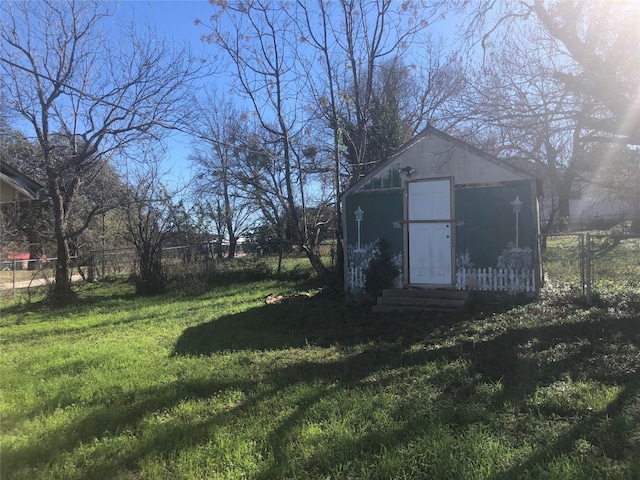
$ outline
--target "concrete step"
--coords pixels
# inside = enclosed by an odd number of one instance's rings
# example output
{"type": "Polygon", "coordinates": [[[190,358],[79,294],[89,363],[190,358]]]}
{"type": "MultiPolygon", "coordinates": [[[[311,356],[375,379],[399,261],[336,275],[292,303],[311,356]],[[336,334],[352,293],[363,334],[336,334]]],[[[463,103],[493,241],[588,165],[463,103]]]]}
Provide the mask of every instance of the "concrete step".
{"type": "Polygon", "coordinates": [[[377,305],[391,305],[429,307],[447,307],[456,308],[461,306],[465,301],[464,299],[454,298],[442,298],[420,297],[406,297],[400,296],[396,297],[390,296],[382,296],[377,299],[377,305]]]}
{"type": "Polygon", "coordinates": [[[464,301],[468,300],[468,291],[451,289],[429,289],[407,288],[401,289],[386,289],[382,291],[382,297],[401,298],[430,298],[453,299],[460,299],[464,301]]]}
{"type": "Polygon", "coordinates": [[[387,305],[380,305],[376,304],[371,307],[373,313],[405,312],[455,312],[459,311],[462,307],[453,308],[433,307],[415,306],[387,305]]]}
{"type": "Polygon", "coordinates": [[[406,311],[456,311],[463,308],[468,298],[468,292],[449,289],[387,289],[382,292],[382,296],[378,297],[377,304],[371,309],[375,312],[406,311]]]}

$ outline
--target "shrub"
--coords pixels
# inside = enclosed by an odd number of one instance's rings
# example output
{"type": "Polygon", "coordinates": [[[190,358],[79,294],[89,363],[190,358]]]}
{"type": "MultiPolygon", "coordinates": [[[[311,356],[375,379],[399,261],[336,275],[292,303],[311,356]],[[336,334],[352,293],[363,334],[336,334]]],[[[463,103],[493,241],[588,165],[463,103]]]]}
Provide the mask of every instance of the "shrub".
{"type": "Polygon", "coordinates": [[[365,278],[365,292],[376,297],[381,295],[383,289],[392,287],[394,284],[394,279],[399,275],[399,270],[393,262],[390,251],[390,245],[387,240],[382,239],[377,242],[375,250],[364,272],[365,278]]]}

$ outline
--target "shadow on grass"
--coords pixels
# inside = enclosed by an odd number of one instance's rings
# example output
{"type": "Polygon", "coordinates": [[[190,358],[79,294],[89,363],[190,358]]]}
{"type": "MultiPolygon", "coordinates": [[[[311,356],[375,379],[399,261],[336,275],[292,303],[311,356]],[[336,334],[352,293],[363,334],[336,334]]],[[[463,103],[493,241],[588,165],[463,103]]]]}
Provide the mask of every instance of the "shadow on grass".
{"type": "MultiPolygon", "coordinates": [[[[34,463],[37,458],[37,465],[46,465],[56,460],[62,453],[74,451],[80,445],[86,445],[100,438],[116,437],[127,432],[140,432],[141,423],[156,415],[163,415],[187,400],[203,400],[230,391],[240,391],[246,395],[246,400],[230,408],[223,408],[207,413],[205,421],[198,420],[192,423],[179,420],[160,423],[153,431],[137,437],[133,449],[102,457],[99,451],[85,454],[85,465],[76,465],[76,472],[87,478],[111,478],[119,472],[138,470],[141,459],[153,454],[165,454],[178,448],[207,442],[211,435],[211,428],[233,423],[259,409],[262,402],[269,402],[279,397],[283,390],[296,384],[319,380],[340,384],[342,389],[356,385],[362,378],[380,367],[381,356],[397,353],[396,348],[383,353],[380,349],[370,349],[360,354],[332,363],[317,363],[310,361],[301,361],[274,371],[259,379],[241,379],[226,381],[207,379],[201,381],[181,380],[159,387],[126,391],[116,387],[102,392],[89,403],[81,406],[91,409],[73,421],[67,422],[49,430],[36,441],[20,448],[7,447],[3,451],[3,471],[9,475],[13,471],[34,463]]],[[[293,426],[305,410],[327,394],[322,387],[309,398],[300,400],[297,411],[286,423],[293,426]]]]}
{"type": "MultiPolygon", "coordinates": [[[[402,427],[387,433],[369,432],[351,445],[340,444],[335,451],[322,450],[325,458],[341,458],[340,450],[362,452],[368,448],[392,451],[438,423],[459,432],[476,423],[485,423],[489,429],[507,406],[538,425],[530,428],[548,428],[548,440],[536,446],[530,456],[503,469],[500,478],[514,478],[525,472],[536,472],[543,477],[549,473],[550,464],[561,455],[573,456],[584,471],[578,478],[590,478],[598,464],[597,454],[615,460],[628,461],[621,478],[636,478],[640,473],[640,459],[632,456],[639,449],[640,394],[640,317],[619,317],[613,312],[601,311],[580,321],[550,323],[523,327],[515,318],[513,324],[485,338],[470,338],[468,317],[442,315],[415,315],[371,316],[343,305],[309,301],[303,304],[269,305],[187,329],[176,342],[175,355],[214,355],[221,352],[248,350],[262,351],[288,348],[369,345],[361,353],[328,365],[302,363],[279,371],[278,376],[293,382],[322,382],[346,390],[357,386],[373,373],[428,364],[447,365],[461,359],[467,366],[464,375],[452,375],[443,370],[432,376],[424,388],[438,388],[444,393],[432,406],[431,415],[424,416],[399,405],[396,415],[408,415],[402,427]],[[602,409],[574,403],[569,392],[565,399],[536,406],[533,398],[542,389],[565,384],[571,389],[575,382],[597,383],[605,387],[621,388],[615,400],[602,409]],[[488,399],[478,393],[480,384],[502,385],[501,391],[488,399]],[[576,450],[577,441],[592,446],[593,457],[586,462],[576,450]],[[406,349],[418,345],[423,348],[406,349]]],[[[270,436],[276,463],[265,470],[260,478],[276,478],[290,459],[287,455],[291,432],[304,421],[308,412],[328,394],[315,392],[299,402],[296,409],[270,436]]],[[[566,305],[574,313],[579,309],[566,305]]]]}
{"type": "MultiPolygon", "coordinates": [[[[522,420],[521,428],[546,428],[544,441],[533,439],[531,455],[495,467],[495,478],[544,477],[550,463],[561,454],[573,454],[576,441],[584,440],[597,447],[599,455],[622,460],[640,447],[637,435],[639,422],[640,317],[619,318],[607,312],[579,321],[526,325],[513,316],[512,323],[479,336],[474,329],[474,319],[461,315],[427,314],[400,314],[371,316],[366,309],[350,306],[338,300],[312,298],[260,307],[185,329],[176,342],[173,356],[213,356],[226,352],[254,352],[308,347],[345,347],[345,354],[323,362],[301,356],[298,360],[243,377],[207,378],[200,381],[178,379],[160,387],[132,391],[112,390],[97,394],[87,414],[50,430],[39,440],[25,447],[3,451],[3,469],[8,473],[37,459],[40,466],[56,461],[61,452],[69,452],[96,439],[114,437],[131,431],[133,446],[116,455],[95,450],[87,454],[84,465],[75,465],[81,477],[107,478],[121,472],[138,472],[144,459],[211,442],[212,429],[233,428],[242,436],[241,425],[265,414],[282,396],[303,385],[305,389],[275,422],[265,427],[264,451],[271,455],[255,476],[262,479],[287,478],[293,471],[332,476],[346,465],[372,462],[375,455],[392,454],[420,441],[429,431],[450,431],[450,443],[462,442],[470,425],[482,425],[496,437],[502,434],[499,418],[514,411],[522,420]],[[343,395],[354,391],[374,397],[390,391],[397,397],[386,413],[395,420],[393,428],[369,428],[356,437],[326,443],[305,458],[292,458],[297,433],[316,408],[324,401],[345,402],[343,395]],[[616,400],[596,412],[550,404],[532,413],[531,398],[538,388],[569,379],[583,379],[621,387],[616,400]],[[204,400],[230,390],[242,392],[245,399],[228,408],[214,410],[194,423],[177,418],[158,424],[141,435],[141,425],[151,417],[169,412],[187,399],[204,400]],[[434,364],[434,373],[408,381],[412,367],[434,364]],[[500,384],[504,387],[487,397],[480,390],[481,384],[500,384]],[[434,392],[428,400],[406,394],[405,390],[434,392]],[[462,368],[448,368],[457,362],[462,368]]],[[[396,474],[423,478],[434,465],[417,463],[396,474]]],[[[632,459],[623,479],[640,473],[640,460],[632,459]]],[[[359,405],[339,403],[344,412],[358,411],[359,405]]],[[[454,470],[439,475],[456,478],[454,470]]],[[[450,451],[432,453],[449,458],[450,451]]],[[[450,458],[451,468],[455,468],[456,458],[450,458]]],[[[431,461],[422,454],[422,462],[431,461]]]]}
{"type": "Polygon", "coordinates": [[[70,310],[77,310],[99,305],[123,301],[131,301],[137,298],[130,282],[123,280],[119,280],[100,284],[89,284],[84,286],[80,289],[74,286],[74,291],[91,291],[91,295],[81,296],[76,296],[70,304],[62,306],[53,304],[45,297],[35,301],[29,301],[30,296],[26,294],[18,294],[16,303],[2,309],[2,312],[8,315],[13,314],[37,313],[42,316],[43,321],[48,321],[53,317],[59,316],[60,312],[64,312],[70,310]],[[119,289],[119,293],[114,293],[114,288],[119,289]]]}
{"type": "Polygon", "coordinates": [[[333,300],[296,297],[294,301],[268,305],[251,309],[241,313],[223,317],[186,329],[175,344],[175,355],[210,355],[224,351],[256,350],[261,351],[288,348],[343,346],[350,346],[370,342],[408,344],[428,337],[435,329],[452,325],[464,318],[462,315],[437,313],[397,314],[392,321],[389,316],[372,316],[367,306],[350,305],[338,299],[333,300]]]}
{"type": "MultiPolygon", "coordinates": [[[[34,465],[34,459],[38,459],[37,464],[45,465],[54,461],[57,456],[64,452],[71,452],[80,445],[87,444],[99,438],[116,437],[127,432],[133,433],[139,426],[140,422],[149,416],[170,410],[186,399],[207,397],[228,389],[246,389],[250,386],[242,381],[226,382],[204,382],[181,381],[158,387],[138,390],[131,392],[114,387],[109,391],[103,391],[92,403],[94,407],[87,414],[48,431],[37,441],[18,449],[10,447],[3,449],[3,473],[10,475],[13,470],[29,465],[34,465]]],[[[86,455],[86,465],[75,465],[82,478],[114,478],[119,471],[138,470],[138,460],[154,452],[170,451],[186,439],[197,442],[204,440],[205,433],[202,425],[196,426],[186,423],[169,423],[155,430],[153,435],[137,439],[135,449],[101,456],[99,451],[86,455]]],[[[208,424],[224,419],[227,412],[212,416],[208,424]]]]}

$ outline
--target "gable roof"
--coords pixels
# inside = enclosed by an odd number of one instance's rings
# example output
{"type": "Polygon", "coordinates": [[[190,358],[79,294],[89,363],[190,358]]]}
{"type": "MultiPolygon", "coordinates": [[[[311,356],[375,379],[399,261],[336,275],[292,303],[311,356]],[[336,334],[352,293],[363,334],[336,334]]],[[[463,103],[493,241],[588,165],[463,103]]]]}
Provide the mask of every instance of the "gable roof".
{"type": "Polygon", "coordinates": [[[450,143],[454,146],[470,153],[523,177],[531,179],[535,179],[536,177],[523,169],[506,161],[489,154],[470,144],[454,137],[431,126],[427,126],[424,130],[419,133],[400,147],[398,151],[377,165],[344,192],[342,195],[345,196],[358,189],[378,173],[396,160],[408,150],[428,137],[433,136],[438,137],[450,143]]]}
{"type": "Polygon", "coordinates": [[[3,161],[0,161],[0,180],[14,189],[20,194],[32,200],[37,199],[39,191],[44,187],[38,183],[25,175],[15,168],[3,161]]]}

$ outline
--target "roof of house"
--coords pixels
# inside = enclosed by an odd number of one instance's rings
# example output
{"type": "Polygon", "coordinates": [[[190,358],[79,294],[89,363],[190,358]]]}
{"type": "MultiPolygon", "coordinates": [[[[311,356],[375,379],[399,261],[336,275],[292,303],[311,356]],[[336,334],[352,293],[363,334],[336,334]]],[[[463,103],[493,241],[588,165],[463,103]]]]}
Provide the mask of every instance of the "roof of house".
{"type": "Polygon", "coordinates": [[[43,187],[37,182],[22,173],[17,169],[13,167],[4,161],[0,161],[0,180],[14,189],[20,194],[27,198],[32,200],[37,198],[39,192],[43,187]]]}
{"type": "Polygon", "coordinates": [[[489,154],[470,144],[454,137],[431,126],[427,126],[424,130],[419,133],[400,147],[398,151],[376,166],[343,193],[343,196],[347,195],[356,190],[379,172],[395,161],[405,152],[429,136],[439,137],[457,147],[480,157],[485,160],[517,174],[534,180],[536,177],[518,166],[499,158],[489,154]]]}
{"type": "Polygon", "coordinates": [[[6,259],[9,261],[28,261],[30,258],[30,253],[28,252],[7,252],[6,259]]]}

